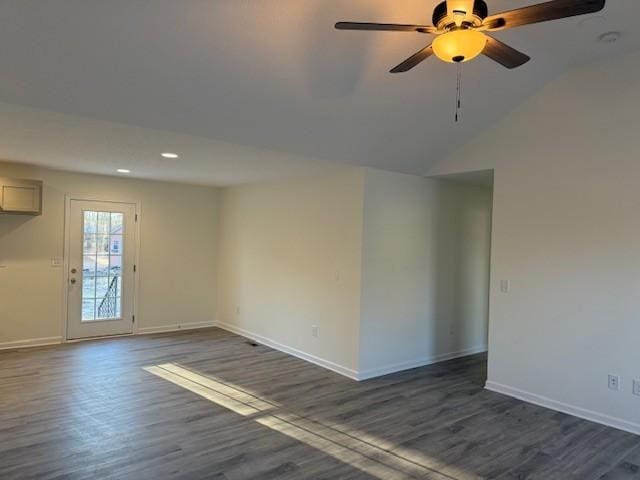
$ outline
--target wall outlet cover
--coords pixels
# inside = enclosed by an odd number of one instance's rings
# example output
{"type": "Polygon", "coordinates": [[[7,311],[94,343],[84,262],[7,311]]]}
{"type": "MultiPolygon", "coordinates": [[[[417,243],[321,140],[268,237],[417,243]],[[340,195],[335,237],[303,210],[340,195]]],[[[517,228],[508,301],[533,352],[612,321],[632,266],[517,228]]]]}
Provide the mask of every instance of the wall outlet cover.
{"type": "Polygon", "coordinates": [[[634,395],[640,396],[640,379],[635,379],[633,382],[633,387],[632,391],[634,395]]]}
{"type": "Polygon", "coordinates": [[[608,389],[616,391],[620,390],[620,378],[618,375],[610,374],[608,376],[608,389]]]}

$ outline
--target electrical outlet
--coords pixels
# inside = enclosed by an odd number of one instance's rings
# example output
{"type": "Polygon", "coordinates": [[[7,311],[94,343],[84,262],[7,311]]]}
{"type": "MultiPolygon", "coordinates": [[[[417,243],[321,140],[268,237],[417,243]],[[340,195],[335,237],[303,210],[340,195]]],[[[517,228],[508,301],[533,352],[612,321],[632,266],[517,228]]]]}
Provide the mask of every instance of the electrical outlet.
{"type": "Polygon", "coordinates": [[[501,280],[500,285],[500,291],[503,293],[508,293],[510,290],[510,284],[509,280],[501,280]]]}
{"type": "Polygon", "coordinates": [[[634,380],[633,381],[633,387],[632,391],[634,395],[640,396],[640,379],[636,379],[634,380]]]}
{"type": "Polygon", "coordinates": [[[61,267],[63,264],[63,259],[60,257],[55,257],[51,258],[51,267],[56,268],[61,267]]]}
{"type": "Polygon", "coordinates": [[[312,325],[311,329],[312,337],[317,338],[318,338],[318,326],[316,325],[312,325]]]}
{"type": "Polygon", "coordinates": [[[240,306],[236,306],[236,315],[240,315],[240,306]]]}
{"type": "Polygon", "coordinates": [[[608,377],[608,389],[616,391],[620,390],[620,377],[617,375],[609,374],[608,377]]]}

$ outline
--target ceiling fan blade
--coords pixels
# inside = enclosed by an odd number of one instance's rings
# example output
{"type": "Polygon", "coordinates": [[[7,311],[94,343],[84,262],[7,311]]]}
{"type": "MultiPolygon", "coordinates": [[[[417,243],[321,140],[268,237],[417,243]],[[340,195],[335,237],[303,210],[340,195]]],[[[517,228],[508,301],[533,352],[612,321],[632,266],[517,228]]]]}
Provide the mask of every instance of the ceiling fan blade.
{"type": "Polygon", "coordinates": [[[339,22],[335,24],[335,28],[339,30],[354,30],[377,31],[391,31],[410,32],[414,32],[434,34],[438,31],[435,27],[426,25],[415,25],[393,24],[365,23],[367,22],[339,22]]]}
{"type": "Polygon", "coordinates": [[[433,50],[432,45],[428,45],[395,67],[389,72],[394,73],[400,73],[408,71],[429,57],[433,54],[433,50]]]}
{"type": "Polygon", "coordinates": [[[499,63],[508,69],[512,69],[520,66],[526,63],[530,60],[529,56],[513,48],[489,35],[486,35],[487,39],[486,45],[482,53],[486,56],[499,63]]]}
{"type": "Polygon", "coordinates": [[[483,23],[490,30],[497,30],[517,27],[524,25],[554,20],[597,12],[603,9],[607,0],[555,0],[544,3],[525,7],[492,15],[486,18],[483,23]]]}

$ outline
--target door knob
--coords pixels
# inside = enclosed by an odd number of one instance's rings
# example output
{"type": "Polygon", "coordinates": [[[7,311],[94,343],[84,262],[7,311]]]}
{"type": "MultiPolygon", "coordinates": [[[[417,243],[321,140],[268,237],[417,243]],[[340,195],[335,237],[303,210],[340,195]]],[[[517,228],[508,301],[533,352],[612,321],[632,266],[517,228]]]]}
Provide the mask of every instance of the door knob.
{"type": "Polygon", "coordinates": [[[72,268],[71,271],[72,274],[75,274],[77,272],[76,268],[72,268]]]}

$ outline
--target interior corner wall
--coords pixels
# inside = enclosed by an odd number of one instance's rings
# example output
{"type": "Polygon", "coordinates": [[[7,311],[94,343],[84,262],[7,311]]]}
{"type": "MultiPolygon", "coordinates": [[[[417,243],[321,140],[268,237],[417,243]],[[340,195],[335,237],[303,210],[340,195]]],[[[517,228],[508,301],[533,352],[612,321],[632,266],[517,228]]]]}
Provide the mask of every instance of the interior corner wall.
{"type": "Polygon", "coordinates": [[[366,378],[427,364],[444,359],[485,351],[487,343],[489,263],[491,235],[491,189],[447,181],[367,169],[365,179],[360,342],[360,378],[366,378]]]}
{"type": "Polygon", "coordinates": [[[494,168],[494,210],[489,369],[488,388],[640,434],[640,398],[632,393],[632,379],[640,379],[640,187],[640,95],[640,52],[581,67],[551,83],[498,124],[432,169],[433,175],[494,168]],[[621,391],[608,390],[608,374],[620,375],[621,391]],[[510,293],[501,293],[499,286],[502,279],[511,281],[510,293]]]}
{"type": "Polygon", "coordinates": [[[332,175],[298,178],[226,188],[222,190],[219,261],[220,269],[219,325],[223,327],[353,377],[357,372],[360,307],[360,284],[363,198],[363,169],[345,167],[344,172],[332,175]],[[319,328],[317,338],[312,335],[312,326],[319,328]]]}
{"type": "Polygon", "coordinates": [[[0,176],[44,180],[42,216],[0,215],[0,305],[0,347],[26,345],[48,341],[61,341],[63,333],[63,300],[64,292],[62,267],[52,267],[52,258],[63,258],[65,201],[65,194],[128,202],[140,202],[140,250],[138,308],[139,332],[214,324],[216,268],[215,243],[217,238],[218,190],[214,188],[162,182],[63,172],[19,164],[0,162],[0,176]]]}

